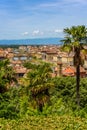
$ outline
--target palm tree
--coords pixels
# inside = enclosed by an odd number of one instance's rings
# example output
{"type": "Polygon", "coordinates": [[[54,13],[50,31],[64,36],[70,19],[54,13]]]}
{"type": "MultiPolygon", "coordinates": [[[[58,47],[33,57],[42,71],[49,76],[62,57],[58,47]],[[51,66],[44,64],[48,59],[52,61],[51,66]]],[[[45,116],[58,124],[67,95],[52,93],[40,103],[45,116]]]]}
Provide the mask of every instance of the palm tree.
{"type": "Polygon", "coordinates": [[[83,40],[84,42],[87,36],[87,28],[83,25],[81,26],[73,26],[70,28],[68,28],[64,29],[65,37],[65,39],[61,41],[65,44],[63,44],[63,49],[68,51],[69,52],[73,51],[74,53],[74,65],[76,68],[76,101],[78,106],[80,106],[80,92],[79,94],[80,88],[80,66],[83,65],[83,58],[84,54],[83,53],[87,52],[87,50],[84,49],[84,47],[83,40]]]}
{"type": "Polygon", "coordinates": [[[43,106],[46,105],[44,104],[50,101],[50,97],[49,90],[53,85],[51,82],[51,79],[50,81],[51,77],[50,72],[52,71],[50,65],[47,63],[42,64],[38,65],[38,69],[37,67],[35,71],[35,69],[28,73],[28,79],[30,80],[30,84],[29,86],[31,93],[32,98],[33,98],[37,105],[40,112],[44,111],[43,110],[43,106]]]}

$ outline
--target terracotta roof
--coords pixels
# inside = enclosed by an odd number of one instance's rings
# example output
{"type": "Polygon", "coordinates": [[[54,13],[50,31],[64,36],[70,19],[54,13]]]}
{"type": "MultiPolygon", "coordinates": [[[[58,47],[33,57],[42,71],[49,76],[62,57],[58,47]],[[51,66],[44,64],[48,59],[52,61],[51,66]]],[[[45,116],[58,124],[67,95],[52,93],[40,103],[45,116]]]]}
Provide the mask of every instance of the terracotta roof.
{"type": "Polygon", "coordinates": [[[12,64],[21,64],[23,63],[19,60],[15,60],[17,61],[11,61],[12,64]]]}
{"type": "MultiPolygon", "coordinates": [[[[67,67],[63,70],[62,74],[66,76],[74,76],[76,74],[76,70],[75,67],[67,66],[69,67],[67,67]]],[[[82,67],[80,67],[80,73],[86,73],[85,69],[82,67]]]]}
{"type": "Polygon", "coordinates": [[[57,52],[55,51],[48,51],[45,53],[50,54],[57,54],[57,52]]]}
{"type": "Polygon", "coordinates": [[[16,66],[14,67],[15,73],[26,73],[27,71],[28,70],[24,67],[18,66],[16,66]]]}
{"type": "Polygon", "coordinates": [[[5,56],[5,51],[4,50],[0,50],[0,54],[1,58],[3,56],[5,56]]]}
{"type": "Polygon", "coordinates": [[[75,74],[75,68],[70,66],[69,66],[64,69],[66,70],[63,70],[62,74],[68,76],[74,76],[75,74]]]}

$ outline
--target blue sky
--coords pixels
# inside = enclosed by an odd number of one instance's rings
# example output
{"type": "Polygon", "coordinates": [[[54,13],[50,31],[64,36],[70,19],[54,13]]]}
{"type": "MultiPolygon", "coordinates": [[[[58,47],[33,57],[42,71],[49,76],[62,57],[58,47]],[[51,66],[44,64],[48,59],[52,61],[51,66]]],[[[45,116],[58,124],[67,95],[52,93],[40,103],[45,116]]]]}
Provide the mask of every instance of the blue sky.
{"type": "Polygon", "coordinates": [[[87,25],[87,0],[0,0],[0,39],[24,39],[29,38],[48,37],[63,37],[63,32],[62,32],[64,28],[73,26],[74,25],[87,25]]]}

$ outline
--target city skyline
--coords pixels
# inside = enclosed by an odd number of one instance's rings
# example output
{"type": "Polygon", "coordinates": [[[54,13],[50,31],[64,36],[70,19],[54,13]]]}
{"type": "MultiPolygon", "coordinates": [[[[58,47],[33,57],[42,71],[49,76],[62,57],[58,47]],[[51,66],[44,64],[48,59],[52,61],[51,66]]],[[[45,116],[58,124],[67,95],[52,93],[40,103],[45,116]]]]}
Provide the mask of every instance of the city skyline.
{"type": "Polygon", "coordinates": [[[57,37],[63,37],[63,29],[67,27],[70,27],[74,25],[76,26],[79,25],[87,25],[87,16],[86,18],[87,12],[87,1],[85,0],[72,0],[74,1],[68,0],[30,0],[2,0],[4,1],[0,1],[0,39],[21,39],[32,38],[57,37]]]}

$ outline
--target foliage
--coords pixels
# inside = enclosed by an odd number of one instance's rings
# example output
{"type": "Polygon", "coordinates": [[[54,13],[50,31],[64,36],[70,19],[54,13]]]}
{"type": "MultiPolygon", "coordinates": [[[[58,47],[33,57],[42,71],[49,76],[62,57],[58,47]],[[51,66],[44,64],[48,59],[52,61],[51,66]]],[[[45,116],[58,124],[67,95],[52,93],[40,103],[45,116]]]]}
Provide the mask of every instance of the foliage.
{"type": "Polygon", "coordinates": [[[73,117],[68,115],[66,116],[50,116],[52,115],[48,116],[43,116],[39,115],[41,116],[27,116],[19,120],[10,120],[0,119],[0,123],[1,121],[0,126],[1,130],[49,130],[47,129],[52,130],[87,130],[87,119],[82,118],[78,117],[73,117]]]}
{"type": "Polygon", "coordinates": [[[28,69],[34,69],[32,70],[37,69],[38,69],[38,65],[30,62],[24,62],[23,66],[24,64],[24,68],[25,67],[28,69]]]}
{"type": "MultiPolygon", "coordinates": [[[[76,105],[76,98],[75,100],[76,94],[76,85],[75,78],[71,77],[56,77],[58,78],[54,78],[53,81],[55,85],[55,87],[53,95],[55,95],[55,97],[56,99],[61,98],[62,98],[65,103],[66,106],[68,107],[68,106],[72,108],[72,109],[76,109],[77,108],[76,105]]],[[[87,90],[86,92],[87,88],[87,78],[82,78],[80,84],[81,88],[80,86],[80,107],[81,109],[86,107],[87,101],[87,90]]]]}
{"type": "Polygon", "coordinates": [[[18,90],[16,92],[16,89],[10,89],[12,90],[8,90],[10,91],[2,94],[0,94],[0,117],[8,118],[13,119],[13,118],[17,118],[19,110],[19,100],[18,95],[19,97],[18,90]]]}
{"type": "MultiPolygon", "coordinates": [[[[0,93],[0,126],[1,130],[7,129],[11,130],[15,130],[19,129],[23,130],[28,129],[26,130],[35,129],[41,130],[49,129],[49,130],[53,129],[65,130],[63,129],[70,130],[74,130],[72,129],[79,130],[86,130],[87,128],[87,90],[87,78],[82,78],[80,84],[81,87],[80,92],[80,108],[79,112],[76,106],[76,98],[75,100],[76,94],[76,85],[75,78],[71,77],[59,77],[51,78],[51,68],[49,64],[45,63],[41,64],[36,65],[39,67],[32,68],[31,72],[27,75],[26,79],[22,80],[23,84],[21,86],[8,88],[10,90],[3,93],[0,93]],[[40,109],[39,105],[41,105],[42,103],[42,108],[40,109]]],[[[9,71],[5,70],[7,76],[8,72],[9,71]]],[[[1,83],[2,85],[2,81],[0,78],[1,83]]],[[[8,78],[6,77],[5,81],[8,78]]],[[[4,67],[3,70],[5,69],[4,67]]]]}
{"type": "MultiPolygon", "coordinates": [[[[69,77],[58,77],[50,80],[54,85],[56,87],[51,87],[49,92],[50,98],[49,102],[47,104],[47,98],[44,103],[44,104],[42,113],[39,112],[37,108],[36,110],[36,102],[33,98],[33,96],[31,99],[31,90],[32,86],[28,91],[28,87],[26,86],[19,87],[17,88],[14,87],[8,90],[10,91],[3,93],[0,94],[0,117],[8,118],[13,119],[17,118],[21,118],[25,115],[32,115],[30,116],[37,115],[63,115],[67,114],[76,116],[87,117],[87,90],[87,78],[85,78],[81,79],[81,88],[80,93],[81,102],[80,100],[81,107],[79,111],[77,109],[75,102],[75,91],[76,87],[75,78],[69,77]]],[[[45,100],[42,100],[43,96],[43,95],[38,95],[42,98],[40,99],[43,101],[45,100]]],[[[46,97],[46,94],[44,93],[44,97],[46,97]]],[[[42,91],[44,91],[44,89],[39,90],[42,91]]],[[[35,97],[38,98],[38,97],[39,96],[35,97]]]]}
{"type": "Polygon", "coordinates": [[[9,66],[9,60],[7,59],[0,61],[0,93],[2,93],[6,91],[7,91],[7,90],[9,86],[9,84],[10,84],[14,81],[16,81],[16,79],[14,75],[14,73],[11,66],[9,66]]]}
{"type": "Polygon", "coordinates": [[[50,72],[52,71],[50,65],[47,63],[43,63],[45,64],[37,65],[39,66],[35,68],[37,69],[30,71],[32,72],[29,72],[27,76],[30,82],[29,86],[28,87],[29,91],[30,89],[32,100],[34,100],[39,110],[40,111],[42,112],[43,107],[46,102],[50,102],[50,97],[49,90],[53,85],[53,83],[51,81],[51,76],[50,72]]]}

